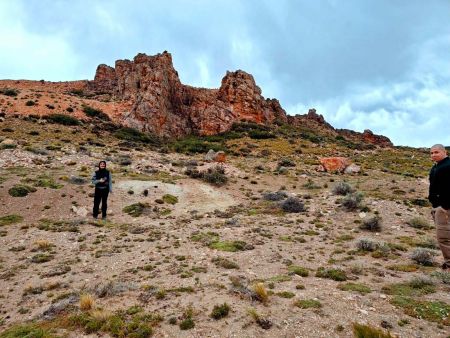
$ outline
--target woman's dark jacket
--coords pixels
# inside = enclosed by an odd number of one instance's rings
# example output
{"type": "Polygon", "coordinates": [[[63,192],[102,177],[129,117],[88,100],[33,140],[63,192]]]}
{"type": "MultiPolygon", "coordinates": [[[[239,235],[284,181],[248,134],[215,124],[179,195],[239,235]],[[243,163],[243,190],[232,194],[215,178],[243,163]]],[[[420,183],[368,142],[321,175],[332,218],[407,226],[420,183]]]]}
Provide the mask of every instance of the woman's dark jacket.
{"type": "Polygon", "coordinates": [[[99,169],[95,171],[93,176],[92,177],[92,184],[94,184],[96,189],[108,189],[111,193],[112,191],[112,177],[110,172],[106,169],[99,169]],[[105,182],[103,182],[99,181],[103,178],[106,178],[105,182]]]}

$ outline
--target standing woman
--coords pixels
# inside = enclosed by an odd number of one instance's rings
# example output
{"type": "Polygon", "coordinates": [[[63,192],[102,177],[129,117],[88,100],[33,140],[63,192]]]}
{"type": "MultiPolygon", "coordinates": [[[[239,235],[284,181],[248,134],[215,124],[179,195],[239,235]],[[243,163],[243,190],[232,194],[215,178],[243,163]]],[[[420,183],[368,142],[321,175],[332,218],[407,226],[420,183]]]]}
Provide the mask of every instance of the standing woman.
{"type": "Polygon", "coordinates": [[[106,219],[107,211],[107,199],[110,192],[112,193],[112,177],[110,172],[106,168],[106,161],[100,161],[97,169],[92,177],[92,182],[95,186],[94,204],[93,211],[93,217],[97,219],[99,211],[100,200],[102,204],[102,219],[106,219]]]}

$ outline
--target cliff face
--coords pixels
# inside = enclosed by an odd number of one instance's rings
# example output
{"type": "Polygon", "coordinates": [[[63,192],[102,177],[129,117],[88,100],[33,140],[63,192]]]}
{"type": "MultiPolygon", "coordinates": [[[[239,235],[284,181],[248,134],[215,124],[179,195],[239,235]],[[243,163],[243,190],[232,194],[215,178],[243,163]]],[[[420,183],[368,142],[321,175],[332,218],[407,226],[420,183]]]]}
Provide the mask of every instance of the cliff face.
{"type": "Polygon", "coordinates": [[[234,122],[245,120],[265,124],[270,124],[277,118],[287,121],[285,112],[281,107],[277,100],[267,100],[262,97],[261,90],[256,84],[253,77],[245,71],[227,72],[219,89],[209,89],[197,88],[181,84],[177,73],[172,64],[172,58],[169,53],[165,52],[154,56],[148,56],[144,54],[138,54],[133,61],[125,60],[117,60],[114,68],[104,65],[98,66],[94,80],[89,85],[91,90],[98,93],[109,93],[121,100],[128,100],[133,102],[132,109],[124,116],[123,123],[128,126],[166,136],[180,136],[194,133],[202,135],[216,134],[228,130],[234,122]]]}
{"type": "MultiPolygon", "coordinates": [[[[94,80],[88,83],[87,90],[94,94],[108,94],[119,100],[128,102],[131,109],[123,114],[121,122],[125,125],[143,131],[151,132],[161,136],[177,137],[191,134],[206,135],[211,135],[227,131],[234,122],[249,121],[261,124],[286,123],[294,125],[319,126],[334,134],[341,134],[324,120],[323,116],[318,114],[313,108],[306,115],[288,116],[277,99],[265,99],[261,94],[261,90],[256,84],[253,76],[241,70],[233,72],[227,72],[218,89],[195,88],[181,83],[177,72],[173,66],[171,54],[164,52],[153,56],[139,54],[132,60],[117,60],[114,68],[103,64],[98,66],[94,80]]],[[[386,146],[392,146],[389,139],[368,133],[361,134],[353,132],[341,131],[346,136],[366,142],[386,146]]]]}

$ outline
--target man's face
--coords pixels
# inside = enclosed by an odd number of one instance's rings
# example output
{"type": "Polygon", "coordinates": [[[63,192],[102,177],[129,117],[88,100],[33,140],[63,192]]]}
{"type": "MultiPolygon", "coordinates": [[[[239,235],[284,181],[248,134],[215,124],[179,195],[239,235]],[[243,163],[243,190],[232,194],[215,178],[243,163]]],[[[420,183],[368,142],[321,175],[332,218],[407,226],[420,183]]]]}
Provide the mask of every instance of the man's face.
{"type": "Polygon", "coordinates": [[[446,151],[444,149],[438,148],[431,148],[430,153],[431,158],[434,162],[438,162],[445,158],[447,155],[446,151]]]}

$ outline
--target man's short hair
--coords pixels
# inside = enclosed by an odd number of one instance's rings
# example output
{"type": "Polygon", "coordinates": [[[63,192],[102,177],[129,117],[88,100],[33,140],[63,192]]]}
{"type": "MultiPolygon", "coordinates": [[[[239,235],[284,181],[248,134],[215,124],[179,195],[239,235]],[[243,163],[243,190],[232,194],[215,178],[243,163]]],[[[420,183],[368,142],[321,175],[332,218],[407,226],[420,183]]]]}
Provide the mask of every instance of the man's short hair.
{"type": "Polygon", "coordinates": [[[441,150],[446,151],[445,147],[441,144],[437,144],[433,145],[430,149],[437,149],[441,150]]]}

